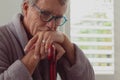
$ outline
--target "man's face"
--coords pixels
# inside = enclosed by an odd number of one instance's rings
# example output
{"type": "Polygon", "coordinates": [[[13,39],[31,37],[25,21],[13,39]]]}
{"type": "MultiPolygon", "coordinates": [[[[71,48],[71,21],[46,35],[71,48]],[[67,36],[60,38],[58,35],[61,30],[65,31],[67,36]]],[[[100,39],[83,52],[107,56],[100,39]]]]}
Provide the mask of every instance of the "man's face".
{"type": "MultiPolygon", "coordinates": [[[[41,17],[40,17],[42,13],[41,13],[37,10],[35,6],[32,6],[28,5],[28,10],[27,8],[25,12],[26,12],[24,16],[24,22],[26,25],[27,30],[31,33],[30,34],[34,36],[37,32],[41,31],[52,30],[56,30],[58,26],[56,24],[55,26],[55,21],[53,18],[50,22],[46,22],[42,20],[45,18],[41,19],[41,17]]],[[[39,9],[46,13],[47,16],[48,13],[54,16],[59,16],[57,17],[62,16],[63,16],[66,10],[66,3],[65,5],[61,5],[58,0],[40,0],[36,3],[38,4],[35,4],[39,9]]]]}

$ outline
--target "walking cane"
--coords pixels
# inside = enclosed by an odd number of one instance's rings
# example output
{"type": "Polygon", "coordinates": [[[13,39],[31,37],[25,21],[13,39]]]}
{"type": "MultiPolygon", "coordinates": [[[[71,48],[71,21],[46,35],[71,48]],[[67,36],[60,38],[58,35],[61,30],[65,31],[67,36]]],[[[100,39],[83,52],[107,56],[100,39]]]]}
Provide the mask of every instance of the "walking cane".
{"type": "Polygon", "coordinates": [[[56,58],[55,49],[54,45],[51,45],[48,50],[48,55],[49,69],[49,80],[56,80],[56,58]]]}

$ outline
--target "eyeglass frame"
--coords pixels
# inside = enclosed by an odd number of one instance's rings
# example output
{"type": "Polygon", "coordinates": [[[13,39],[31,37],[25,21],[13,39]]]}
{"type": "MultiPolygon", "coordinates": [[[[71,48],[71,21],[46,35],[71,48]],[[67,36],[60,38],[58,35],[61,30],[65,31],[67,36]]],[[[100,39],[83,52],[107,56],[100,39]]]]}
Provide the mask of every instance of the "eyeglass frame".
{"type": "MultiPolygon", "coordinates": [[[[64,16],[55,16],[50,14],[51,18],[47,20],[46,21],[41,18],[41,15],[40,17],[43,22],[49,22],[54,19],[56,22],[57,18],[61,18],[62,19],[63,17],[64,21],[62,24],[56,25],[58,26],[62,26],[67,22],[67,18],[64,16]]],[[[35,4],[31,5],[38,11],[40,15],[43,14],[44,14],[44,10],[42,10],[35,4]]],[[[55,24],[56,24],[56,23],[55,22],[55,24]]]]}

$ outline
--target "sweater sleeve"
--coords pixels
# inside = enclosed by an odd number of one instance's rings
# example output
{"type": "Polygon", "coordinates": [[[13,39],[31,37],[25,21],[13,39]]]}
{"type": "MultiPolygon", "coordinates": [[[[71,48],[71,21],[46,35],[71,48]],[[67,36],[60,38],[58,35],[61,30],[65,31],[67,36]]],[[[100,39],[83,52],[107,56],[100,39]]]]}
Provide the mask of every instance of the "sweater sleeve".
{"type": "Polygon", "coordinates": [[[32,80],[32,78],[29,73],[25,66],[24,65],[20,60],[17,60],[12,64],[11,65],[7,62],[9,62],[7,58],[6,60],[7,57],[5,55],[1,55],[6,53],[2,53],[2,50],[0,50],[0,51],[0,80],[32,80]]]}
{"type": "MultiPolygon", "coordinates": [[[[6,49],[6,45],[2,39],[4,38],[1,38],[1,35],[0,37],[0,80],[32,80],[32,78],[29,73],[27,69],[21,61],[22,60],[18,60],[14,61],[11,65],[10,60],[8,54],[9,51],[6,49]]],[[[11,52],[10,56],[12,54],[11,52]]]]}
{"type": "Polygon", "coordinates": [[[76,60],[74,65],[70,66],[70,65],[64,55],[61,60],[58,62],[57,69],[62,79],[63,80],[95,80],[95,77],[93,69],[89,61],[81,50],[75,45],[74,44],[75,50],[75,56],[76,60]]]}

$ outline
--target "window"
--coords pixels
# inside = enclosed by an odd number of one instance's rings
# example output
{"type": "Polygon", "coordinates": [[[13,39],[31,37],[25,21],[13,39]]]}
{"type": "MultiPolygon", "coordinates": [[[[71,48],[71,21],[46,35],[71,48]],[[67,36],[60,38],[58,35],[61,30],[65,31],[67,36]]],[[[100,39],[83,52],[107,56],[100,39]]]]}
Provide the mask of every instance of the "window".
{"type": "Polygon", "coordinates": [[[114,72],[114,27],[113,4],[113,0],[71,0],[70,3],[70,31],[71,29],[70,34],[71,40],[79,46],[83,51],[89,59],[91,63],[92,64],[96,74],[113,74],[114,72]]]}

